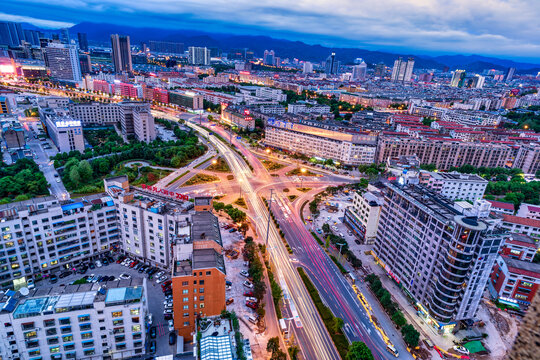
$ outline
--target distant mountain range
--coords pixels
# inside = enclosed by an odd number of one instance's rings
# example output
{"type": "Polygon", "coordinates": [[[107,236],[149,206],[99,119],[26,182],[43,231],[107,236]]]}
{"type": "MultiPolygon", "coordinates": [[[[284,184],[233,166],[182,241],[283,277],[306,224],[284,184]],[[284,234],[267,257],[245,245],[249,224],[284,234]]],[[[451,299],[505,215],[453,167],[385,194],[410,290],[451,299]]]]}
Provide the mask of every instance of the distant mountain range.
{"type": "Polygon", "coordinates": [[[451,70],[458,68],[477,72],[487,69],[505,70],[510,67],[515,67],[519,73],[535,73],[540,71],[540,64],[525,63],[491,57],[476,55],[458,55],[432,56],[409,54],[398,54],[380,51],[373,51],[355,48],[332,48],[319,45],[310,45],[300,41],[293,41],[262,36],[237,35],[218,33],[209,33],[203,31],[129,27],[111,24],[83,22],[68,29],[75,37],[77,32],[87,33],[90,42],[109,44],[109,35],[115,33],[130,35],[132,45],[153,40],[177,42],[181,42],[188,46],[198,46],[217,47],[226,52],[232,49],[247,48],[254,51],[256,56],[262,57],[263,51],[273,49],[280,58],[296,58],[309,61],[318,62],[326,59],[333,51],[342,63],[352,63],[355,58],[362,58],[369,64],[376,64],[382,62],[390,67],[394,61],[399,55],[405,58],[411,56],[415,58],[415,67],[427,69],[442,69],[448,66],[451,70]]]}

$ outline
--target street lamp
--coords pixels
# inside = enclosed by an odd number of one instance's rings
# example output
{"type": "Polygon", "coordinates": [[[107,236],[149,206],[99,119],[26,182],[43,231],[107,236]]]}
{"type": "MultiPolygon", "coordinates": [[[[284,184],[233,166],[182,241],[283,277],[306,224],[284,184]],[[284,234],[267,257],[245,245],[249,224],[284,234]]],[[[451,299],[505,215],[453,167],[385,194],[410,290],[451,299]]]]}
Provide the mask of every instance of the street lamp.
{"type": "Polygon", "coordinates": [[[217,160],[215,158],[213,161],[212,159],[212,164],[215,165],[217,164],[217,160]]]}
{"type": "Polygon", "coordinates": [[[300,175],[301,181],[301,185],[300,187],[302,190],[303,186],[303,177],[307,170],[308,169],[302,168],[300,169],[301,173],[301,177],[300,175]]]}

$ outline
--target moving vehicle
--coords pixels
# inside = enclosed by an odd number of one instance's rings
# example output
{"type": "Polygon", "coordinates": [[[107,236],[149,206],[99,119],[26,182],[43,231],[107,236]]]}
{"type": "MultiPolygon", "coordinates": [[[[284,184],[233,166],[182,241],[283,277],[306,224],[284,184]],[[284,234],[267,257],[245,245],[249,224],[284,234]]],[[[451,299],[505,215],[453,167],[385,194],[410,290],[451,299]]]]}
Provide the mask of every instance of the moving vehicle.
{"type": "Polygon", "coordinates": [[[386,347],[387,351],[388,351],[396,357],[399,357],[399,353],[395,348],[393,345],[389,344],[387,344],[387,349],[386,347]]]}

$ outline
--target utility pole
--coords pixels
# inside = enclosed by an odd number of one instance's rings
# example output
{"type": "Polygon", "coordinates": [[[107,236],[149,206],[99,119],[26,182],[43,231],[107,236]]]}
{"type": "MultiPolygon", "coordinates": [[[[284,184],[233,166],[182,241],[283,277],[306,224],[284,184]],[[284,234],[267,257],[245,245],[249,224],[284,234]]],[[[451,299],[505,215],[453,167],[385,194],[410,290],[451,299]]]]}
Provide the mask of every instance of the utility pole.
{"type": "Polygon", "coordinates": [[[342,246],[346,245],[346,243],[337,243],[339,244],[335,244],[339,246],[339,257],[341,260],[342,254],[342,246]]]}
{"type": "Polygon", "coordinates": [[[273,189],[270,189],[270,199],[268,203],[268,213],[269,211],[267,222],[266,242],[266,246],[268,247],[269,231],[270,220],[271,214],[271,207],[273,195],[273,189]]]}

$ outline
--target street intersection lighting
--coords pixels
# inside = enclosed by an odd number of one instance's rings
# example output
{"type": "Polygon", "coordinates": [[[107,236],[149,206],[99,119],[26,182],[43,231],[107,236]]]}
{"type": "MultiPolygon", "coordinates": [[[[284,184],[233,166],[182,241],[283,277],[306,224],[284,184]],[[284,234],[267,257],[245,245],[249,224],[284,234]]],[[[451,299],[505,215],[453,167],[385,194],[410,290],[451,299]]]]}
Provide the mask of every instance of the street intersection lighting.
{"type": "Polygon", "coordinates": [[[214,165],[217,164],[217,160],[215,159],[213,160],[212,161],[213,166],[214,165]]]}

